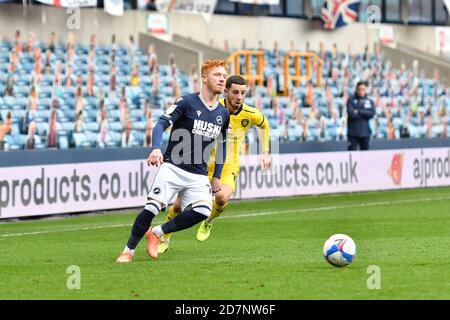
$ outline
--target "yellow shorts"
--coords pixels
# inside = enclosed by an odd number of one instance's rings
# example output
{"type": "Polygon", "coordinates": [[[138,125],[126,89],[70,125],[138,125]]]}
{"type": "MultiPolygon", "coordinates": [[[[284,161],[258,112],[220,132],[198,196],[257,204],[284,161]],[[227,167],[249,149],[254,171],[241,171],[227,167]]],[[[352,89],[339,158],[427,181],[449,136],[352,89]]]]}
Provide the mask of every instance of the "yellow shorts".
{"type": "MultiPolygon", "coordinates": [[[[236,181],[238,174],[240,170],[240,166],[233,165],[229,165],[225,164],[221,175],[221,179],[220,180],[221,184],[228,186],[232,189],[234,194],[236,187],[236,181]]],[[[214,165],[208,165],[208,177],[210,181],[211,181],[214,171],[215,166],[214,165]]]]}

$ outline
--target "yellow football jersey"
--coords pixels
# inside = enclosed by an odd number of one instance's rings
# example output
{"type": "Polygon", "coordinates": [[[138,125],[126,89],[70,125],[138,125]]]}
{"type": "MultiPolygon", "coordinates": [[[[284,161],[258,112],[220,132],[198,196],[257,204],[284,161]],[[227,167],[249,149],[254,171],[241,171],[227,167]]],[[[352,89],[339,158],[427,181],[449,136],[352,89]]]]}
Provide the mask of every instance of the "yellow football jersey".
{"type": "MultiPolygon", "coordinates": [[[[242,147],[247,131],[253,126],[259,126],[259,133],[262,144],[262,152],[269,152],[269,143],[270,129],[268,121],[258,109],[249,106],[244,103],[241,109],[235,114],[231,114],[227,140],[227,155],[225,164],[226,166],[230,165],[239,167],[239,159],[242,147]]],[[[214,149],[210,160],[210,164],[214,164],[215,154],[215,149],[214,149]]],[[[219,102],[226,108],[226,103],[225,99],[220,99],[219,102]]]]}

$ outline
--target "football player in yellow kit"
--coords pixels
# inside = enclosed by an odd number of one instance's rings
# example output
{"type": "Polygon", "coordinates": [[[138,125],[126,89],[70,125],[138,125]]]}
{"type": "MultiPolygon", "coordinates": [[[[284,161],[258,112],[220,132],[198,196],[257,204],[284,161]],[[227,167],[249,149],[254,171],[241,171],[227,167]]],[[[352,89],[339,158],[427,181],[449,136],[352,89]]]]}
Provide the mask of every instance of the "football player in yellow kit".
{"type": "MultiPolygon", "coordinates": [[[[247,83],[245,79],[238,75],[234,75],[227,78],[225,93],[225,98],[220,99],[219,102],[230,111],[230,127],[228,132],[227,147],[227,154],[225,163],[220,180],[221,184],[221,190],[215,193],[211,215],[205,220],[201,224],[197,232],[197,241],[204,241],[209,238],[214,220],[222,214],[230,199],[235,190],[236,180],[238,174],[240,170],[240,161],[239,163],[240,150],[245,138],[246,133],[251,127],[256,126],[259,128],[259,136],[262,146],[262,152],[260,162],[263,170],[269,169],[271,164],[271,160],[269,152],[270,136],[270,131],[269,122],[259,110],[244,103],[247,89],[247,83]]],[[[179,199],[169,208],[165,221],[169,221],[176,217],[181,211],[179,199]]],[[[159,244],[159,254],[168,250],[171,234],[167,234],[159,244]]],[[[214,161],[208,162],[208,172],[210,180],[214,171],[214,161]]],[[[215,158],[215,151],[214,149],[211,159],[215,158]]]]}

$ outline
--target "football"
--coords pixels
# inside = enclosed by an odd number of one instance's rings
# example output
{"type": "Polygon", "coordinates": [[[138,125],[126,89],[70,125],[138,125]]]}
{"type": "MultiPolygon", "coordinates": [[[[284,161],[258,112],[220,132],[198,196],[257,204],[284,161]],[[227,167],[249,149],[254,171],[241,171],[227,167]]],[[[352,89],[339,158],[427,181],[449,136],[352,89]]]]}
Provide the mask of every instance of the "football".
{"type": "Polygon", "coordinates": [[[332,265],[336,267],[343,267],[348,265],[353,262],[354,258],[356,254],[356,244],[352,238],[344,234],[335,234],[330,237],[325,243],[323,247],[323,253],[326,260],[332,265]]]}

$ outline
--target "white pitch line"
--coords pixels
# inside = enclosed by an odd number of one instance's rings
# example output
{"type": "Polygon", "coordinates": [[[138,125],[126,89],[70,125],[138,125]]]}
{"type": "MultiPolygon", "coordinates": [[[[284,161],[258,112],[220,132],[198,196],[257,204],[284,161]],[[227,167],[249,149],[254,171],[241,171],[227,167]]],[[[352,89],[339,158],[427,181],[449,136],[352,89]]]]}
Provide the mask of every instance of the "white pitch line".
{"type": "MultiPolygon", "coordinates": [[[[317,212],[351,208],[380,206],[410,203],[415,203],[437,201],[450,200],[450,196],[448,197],[433,197],[414,199],[408,199],[389,201],[385,201],[365,203],[344,205],[329,206],[312,208],[297,209],[261,212],[223,216],[218,219],[228,219],[252,217],[293,213],[317,212]]],[[[118,224],[114,225],[107,225],[90,227],[55,230],[50,230],[30,232],[20,233],[0,234],[0,238],[15,237],[31,235],[36,235],[56,233],[67,232],[84,231],[101,229],[105,229],[125,227],[129,227],[133,224],[118,224]]]]}
{"type": "Polygon", "coordinates": [[[65,232],[84,231],[89,230],[104,229],[126,227],[132,226],[132,224],[118,224],[117,225],[113,225],[95,226],[93,227],[75,228],[68,229],[54,230],[38,231],[34,232],[18,233],[4,234],[0,235],[0,237],[13,237],[17,236],[36,235],[45,234],[56,233],[65,232]]]}
{"type": "Polygon", "coordinates": [[[416,199],[409,199],[390,201],[385,201],[366,203],[345,205],[329,206],[312,208],[296,209],[277,211],[271,211],[255,213],[236,215],[232,215],[220,217],[217,219],[226,219],[239,218],[259,216],[274,215],[279,214],[294,213],[298,213],[328,211],[332,210],[352,208],[363,207],[369,207],[400,204],[411,203],[426,202],[435,201],[450,200],[450,196],[448,197],[440,197],[416,199]]]}

